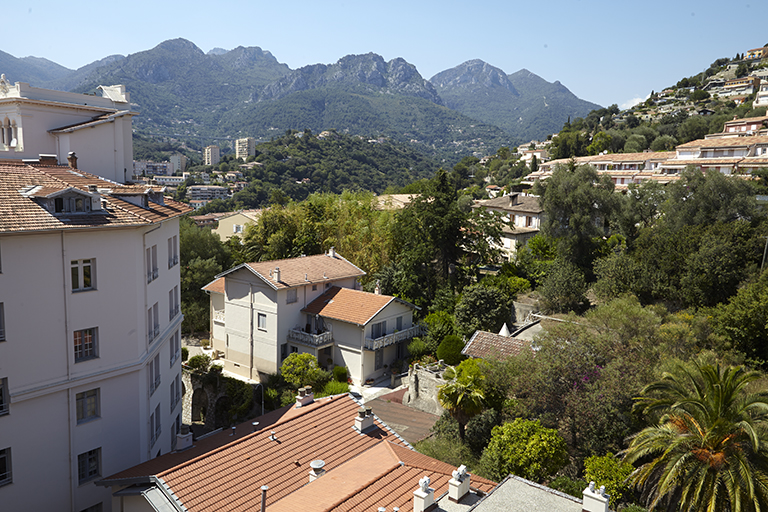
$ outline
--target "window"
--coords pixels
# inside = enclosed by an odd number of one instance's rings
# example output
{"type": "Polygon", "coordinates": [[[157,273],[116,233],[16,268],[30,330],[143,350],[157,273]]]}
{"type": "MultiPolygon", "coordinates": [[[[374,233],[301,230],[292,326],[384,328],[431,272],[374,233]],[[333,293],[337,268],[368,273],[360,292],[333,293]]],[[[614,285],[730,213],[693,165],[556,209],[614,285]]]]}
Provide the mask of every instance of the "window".
{"type": "Polygon", "coordinates": [[[287,290],[287,294],[286,303],[289,304],[297,302],[297,290],[298,289],[294,288],[293,289],[289,289],[287,290]]]}
{"type": "Polygon", "coordinates": [[[233,227],[233,233],[242,233],[243,231],[243,225],[234,224],[233,227]]]}
{"type": "Polygon", "coordinates": [[[267,330],[266,314],[262,313],[258,313],[258,329],[263,330],[267,330]]]}
{"type": "Polygon", "coordinates": [[[0,302],[0,342],[6,341],[5,332],[4,311],[4,304],[0,302]]]}
{"type": "Polygon", "coordinates": [[[101,503],[97,503],[99,504],[93,505],[81,511],[82,512],[102,512],[103,510],[103,504],[101,503]]]}
{"type": "Polygon", "coordinates": [[[88,329],[74,331],[74,346],[75,362],[78,362],[98,357],[97,328],[90,328],[88,329]]]}
{"type": "Polygon", "coordinates": [[[153,446],[158,439],[161,432],[161,426],[160,407],[159,403],[150,417],[150,447],[153,446]]]}
{"type": "Polygon", "coordinates": [[[160,356],[161,355],[157,354],[154,359],[150,361],[148,368],[149,387],[150,397],[159,386],[161,381],[160,368],[160,356]]]}
{"type": "Polygon", "coordinates": [[[157,247],[158,246],[154,245],[146,249],[147,277],[147,282],[149,283],[158,278],[159,272],[157,264],[157,247]]]}
{"type": "Polygon", "coordinates": [[[317,286],[318,285],[314,284],[312,286],[312,291],[316,291],[317,290],[317,286]]]}
{"type": "Polygon", "coordinates": [[[12,483],[11,456],[11,450],[9,447],[4,449],[0,450],[0,486],[12,483]]]}
{"type": "Polygon", "coordinates": [[[287,358],[288,354],[288,344],[282,344],[281,347],[281,361],[285,360],[287,358]]]}
{"type": "Polygon", "coordinates": [[[0,378],[0,415],[4,415],[9,414],[9,394],[8,389],[7,378],[0,378]]]}
{"type": "Polygon", "coordinates": [[[91,209],[91,199],[80,196],[75,197],[60,197],[54,198],[53,207],[54,205],[54,213],[64,213],[89,212],[91,209]]]}
{"type": "Polygon", "coordinates": [[[290,350],[291,354],[296,353],[298,353],[298,348],[294,346],[290,346],[290,350]]]}
{"type": "Polygon", "coordinates": [[[174,363],[178,358],[180,354],[180,335],[178,330],[170,337],[170,366],[172,367],[174,363]]]}
{"type": "Polygon", "coordinates": [[[371,339],[378,339],[386,334],[386,320],[372,325],[371,330],[371,339]]]}
{"type": "Polygon", "coordinates": [[[402,316],[400,316],[396,318],[396,328],[399,332],[400,331],[403,329],[403,320],[402,316]]]}
{"type": "Polygon", "coordinates": [[[170,386],[170,394],[171,414],[180,400],[180,392],[181,386],[180,375],[177,375],[174,380],[171,381],[170,386]]]}
{"type": "Polygon", "coordinates": [[[179,312],[179,289],[177,285],[171,290],[169,292],[169,321],[173,320],[179,312]]]}
{"type": "Polygon", "coordinates": [[[73,292],[95,289],[95,259],[85,259],[81,260],[71,260],[71,283],[73,292]]]}
{"type": "Polygon", "coordinates": [[[178,249],[178,236],[174,236],[168,239],[168,268],[170,269],[179,262],[178,249]]]}
{"type": "Polygon", "coordinates": [[[99,388],[79,393],[76,395],[77,423],[82,423],[100,417],[100,405],[99,388]]]}
{"type": "Polygon", "coordinates": [[[375,351],[375,370],[380,370],[383,366],[383,349],[380,349],[375,351]]]}
{"type": "Polygon", "coordinates": [[[78,455],[78,479],[80,485],[97,478],[100,476],[101,458],[101,448],[97,448],[78,455]]]}
{"type": "Polygon", "coordinates": [[[147,319],[148,323],[147,325],[148,339],[150,343],[158,336],[160,332],[159,319],[159,310],[158,303],[155,303],[152,307],[148,309],[147,315],[147,319]]]}

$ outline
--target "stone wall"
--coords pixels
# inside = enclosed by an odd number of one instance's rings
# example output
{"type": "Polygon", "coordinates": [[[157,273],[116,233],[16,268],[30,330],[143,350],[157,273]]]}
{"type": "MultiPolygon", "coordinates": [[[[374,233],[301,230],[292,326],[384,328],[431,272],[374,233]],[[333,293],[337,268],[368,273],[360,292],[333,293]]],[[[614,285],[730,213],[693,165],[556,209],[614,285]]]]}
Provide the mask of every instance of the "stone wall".
{"type": "MultiPolygon", "coordinates": [[[[186,370],[182,374],[183,393],[182,398],[182,423],[186,425],[203,422],[204,428],[209,431],[222,427],[230,427],[228,413],[232,403],[226,393],[227,386],[222,380],[216,385],[205,383],[202,375],[186,370]]],[[[252,417],[262,414],[261,407],[261,393],[258,389],[259,384],[252,384],[253,392],[253,404],[247,416],[252,417]]]]}
{"type": "Polygon", "coordinates": [[[527,316],[531,313],[538,313],[540,309],[538,302],[538,300],[535,304],[518,302],[515,301],[513,304],[514,322],[517,325],[522,325],[526,323],[527,316]]]}
{"type": "Polygon", "coordinates": [[[442,415],[444,410],[440,405],[437,398],[437,388],[447,382],[441,377],[446,367],[442,362],[424,367],[417,364],[410,368],[407,377],[403,377],[403,383],[407,385],[407,390],[404,395],[403,400],[403,404],[431,414],[442,415]]]}

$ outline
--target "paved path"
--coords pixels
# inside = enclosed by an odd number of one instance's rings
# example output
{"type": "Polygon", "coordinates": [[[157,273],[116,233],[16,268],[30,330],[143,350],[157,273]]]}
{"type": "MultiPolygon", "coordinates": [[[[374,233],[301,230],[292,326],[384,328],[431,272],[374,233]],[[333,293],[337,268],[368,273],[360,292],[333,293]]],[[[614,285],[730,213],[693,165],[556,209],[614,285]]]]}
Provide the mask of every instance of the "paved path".
{"type": "Polygon", "coordinates": [[[407,441],[412,444],[428,436],[431,428],[440,417],[402,405],[402,399],[405,389],[393,392],[365,402],[367,406],[371,406],[374,413],[407,441]]]}

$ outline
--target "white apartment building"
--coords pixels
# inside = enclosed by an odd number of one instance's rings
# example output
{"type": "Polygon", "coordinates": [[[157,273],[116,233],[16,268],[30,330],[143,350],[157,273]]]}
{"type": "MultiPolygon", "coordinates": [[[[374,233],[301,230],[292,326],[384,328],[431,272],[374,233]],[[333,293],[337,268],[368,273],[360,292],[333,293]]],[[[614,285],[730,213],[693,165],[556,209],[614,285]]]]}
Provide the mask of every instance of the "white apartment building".
{"type": "Polygon", "coordinates": [[[191,200],[198,200],[211,201],[215,199],[227,199],[229,196],[229,189],[226,187],[214,185],[194,185],[187,187],[187,197],[191,200]]]}
{"type": "Polygon", "coordinates": [[[175,170],[174,164],[170,162],[137,161],[133,160],[133,172],[134,176],[143,176],[141,175],[152,176],[160,175],[163,176],[170,176],[174,174],[175,170]]]}
{"type": "Polygon", "coordinates": [[[245,160],[250,156],[255,156],[255,148],[256,142],[255,138],[251,137],[237,139],[235,143],[236,157],[245,160]]]}
{"type": "Polygon", "coordinates": [[[260,373],[277,373],[284,359],[291,353],[309,353],[315,356],[321,366],[329,368],[335,365],[346,366],[354,383],[360,385],[366,380],[383,376],[388,365],[406,355],[406,344],[421,333],[421,326],[413,324],[414,305],[393,297],[359,290],[357,279],[366,273],[336,253],[333,248],[326,254],[273,261],[247,263],[224,272],[203,288],[211,297],[211,333],[213,348],[221,353],[225,369],[258,381],[260,373]]]}
{"type": "Polygon", "coordinates": [[[99,86],[101,96],[72,93],[36,88],[22,82],[11,84],[0,74],[0,159],[33,159],[42,154],[55,155],[58,164],[66,164],[69,153],[75,151],[80,166],[113,181],[124,183],[131,178],[133,166],[132,131],[132,116],[137,114],[130,111],[130,97],[123,86],[99,86]]]}
{"type": "Polygon", "coordinates": [[[186,156],[179,153],[175,153],[169,157],[169,161],[173,164],[175,172],[183,172],[186,168],[188,160],[186,156]]]}
{"type": "Polygon", "coordinates": [[[163,196],[160,189],[146,186],[121,185],[67,166],[57,166],[55,156],[34,161],[0,161],[0,510],[111,511],[111,490],[95,486],[95,480],[172,450],[181,419],[180,323],[179,217],[190,209],[163,196]]]}
{"type": "Polygon", "coordinates": [[[220,160],[220,150],[219,146],[215,145],[209,145],[204,150],[204,165],[214,166],[219,164],[220,160]]]}

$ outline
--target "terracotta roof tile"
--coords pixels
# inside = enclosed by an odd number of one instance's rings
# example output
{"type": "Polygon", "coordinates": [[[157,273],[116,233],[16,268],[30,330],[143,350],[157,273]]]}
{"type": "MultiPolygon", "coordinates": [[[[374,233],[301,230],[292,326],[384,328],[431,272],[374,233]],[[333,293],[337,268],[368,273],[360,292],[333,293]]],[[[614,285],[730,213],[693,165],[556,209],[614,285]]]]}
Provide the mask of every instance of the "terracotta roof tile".
{"type": "MultiPolygon", "coordinates": [[[[337,254],[333,258],[327,254],[317,255],[288,259],[248,263],[244,265],[276,289],[282,289],[348,278],[364,276],[365,272],[337,254]],[[273,273],[276,268],[280,268],[280,277],[279,281],[274,280],[273,273]]],[[[221,275],[229,273],[242,267],[236,267],[221,275]]]]}
{"type": "Polygon", "coordinates": [[[302,311],[311,314],[364,326],[380,311],[392,301],[399,300],[394,297],[345,288],[331,287],[305,307],[302,311]]]}
{"type": "Polygon", "coordinates": [[[716,148],[739,147],[746,147],[755,144],[763,144],[768,143],[768,136],[750,136],[740,137],[728,137],[704,139],[697,139],[677,146],[678,149],[683,148],[716,148]]]}
{"type": "Polygon", "coordinates": [[[221,294],[225,294],[225,277],[221,277],[216,279],[210,283],[201,288],[202,290],[221,294]]]}
{"type": "Polygon", "coordinates": [[[509,356],[520,354],[524,350],[531,349],[531,344],[526,340],[504,336],[484,331],[476,331],[462,351],[462,353],[469,356],[478,358],[497,357],[505,358],[509,356]]]}

